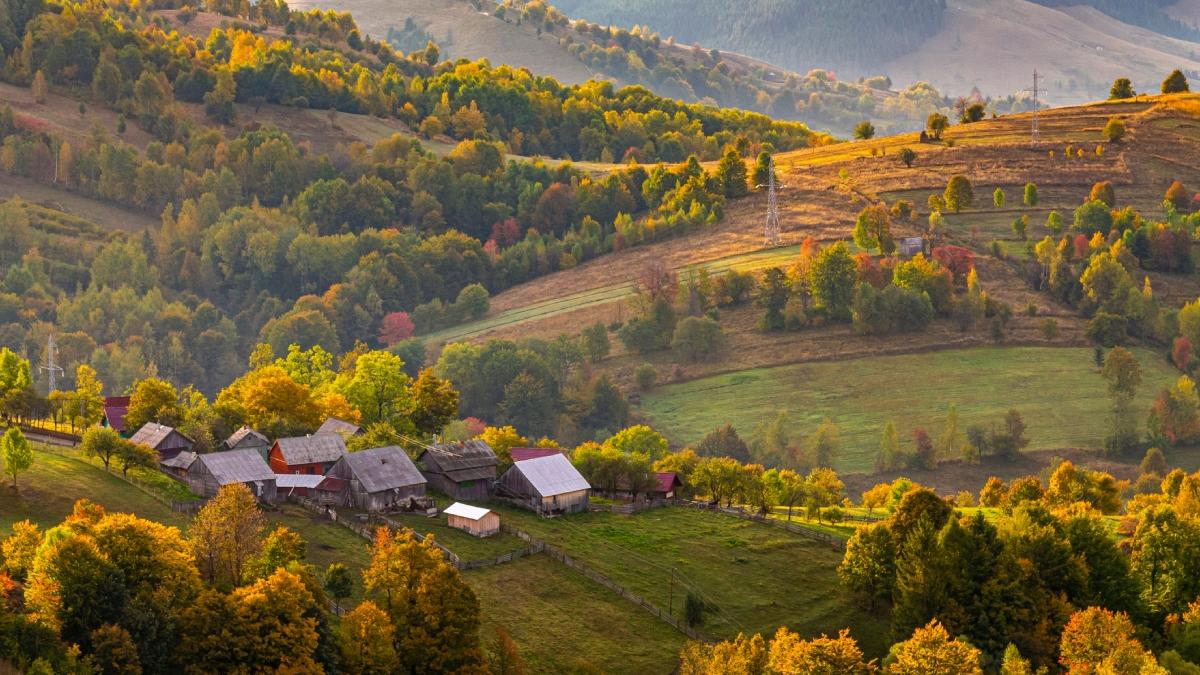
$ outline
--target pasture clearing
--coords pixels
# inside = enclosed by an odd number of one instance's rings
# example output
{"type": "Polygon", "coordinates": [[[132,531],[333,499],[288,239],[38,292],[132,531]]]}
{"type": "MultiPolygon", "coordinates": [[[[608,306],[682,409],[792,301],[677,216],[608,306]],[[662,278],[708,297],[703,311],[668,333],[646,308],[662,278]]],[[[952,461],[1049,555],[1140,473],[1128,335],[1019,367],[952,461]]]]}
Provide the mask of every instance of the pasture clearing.
{"type": "MultiPolygon", "coordinates": [[[[1093,349],[1074,347],[979,347],[747,370],[666,385],[643,395],[641,408],[652,424],[677,445],[696,443],[709,431],[728,422],[748,441],[757,426],[786,410],[794,440],[802,440],[827,417],[839,426],[841,447],[834,467],[843,473],[872,471],[883,428],[889,419],[895,420],[904,447],[911,446],[911,431],[922,426],[934,437],[941,433],[948,405],[956,405],[962,432],[971,424],[998,424],[1009,409],[1018,409],[1024,417],[1031,449],[1100,448],[1107,430],[1109,403],[1104,383],[1093,362],[1093,349]]],[[[1144,372],[1136,409],[1146,411],[1158,390],[1179,376],[1161,357],[1146,349],[1135,350],[1144,372]]]]}

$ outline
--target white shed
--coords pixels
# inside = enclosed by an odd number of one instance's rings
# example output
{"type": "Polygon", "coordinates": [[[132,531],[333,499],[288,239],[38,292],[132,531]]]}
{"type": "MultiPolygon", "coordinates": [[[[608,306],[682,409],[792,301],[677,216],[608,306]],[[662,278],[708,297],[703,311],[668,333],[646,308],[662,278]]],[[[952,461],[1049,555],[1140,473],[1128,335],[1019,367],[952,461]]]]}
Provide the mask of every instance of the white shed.
{"type": "Polygon", "coordinates": [[[448,517],[448,526],[463,530],[477,537],[485,537],[493,535],[500,531],[500,522],[499,515],[493,511],[485,508],[472,506],[460,502],[456,502],[443,511],[448,517]]]}

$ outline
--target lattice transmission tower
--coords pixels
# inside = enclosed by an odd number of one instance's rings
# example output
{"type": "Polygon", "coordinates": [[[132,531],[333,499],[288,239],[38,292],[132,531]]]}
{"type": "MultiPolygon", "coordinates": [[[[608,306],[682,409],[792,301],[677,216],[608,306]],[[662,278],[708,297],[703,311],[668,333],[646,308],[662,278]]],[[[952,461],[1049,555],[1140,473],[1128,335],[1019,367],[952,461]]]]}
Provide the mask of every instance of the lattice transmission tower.
{"type": "Polygon", "coordinates": [[[1025,90],[1032,94],[1034,109],[1031,127],[1031,141],[1034,146],[1040,144],[1040,105],[1039,96],[1040,92],[1039,83],[1039,75],[1035,68],[1033,74],[1033,85],[1031,89],[1025,90]]]}
{"type": "MultiPolygon", "coordinates": [[[[764,230],[764,238],[767,246],[776,246],[780,244],[781,235],[777,197],[777,187],[775,177],[775,167],[773,158],[771,158],[768,170],[768,200],[767,215],[764,230]]],[[[760,184],[757,188],[763,188],[760,184]]]]}
{"type": "Polygon", "coordinates": [[[56,375],[62,375],[64,371],[56,362],[56,347],[53,334],[50,334],[48,338],[46,361],[46,365],[39,367],[39,370],[46,371],[48,376],[48,394],[56,391],[56,375]]]}

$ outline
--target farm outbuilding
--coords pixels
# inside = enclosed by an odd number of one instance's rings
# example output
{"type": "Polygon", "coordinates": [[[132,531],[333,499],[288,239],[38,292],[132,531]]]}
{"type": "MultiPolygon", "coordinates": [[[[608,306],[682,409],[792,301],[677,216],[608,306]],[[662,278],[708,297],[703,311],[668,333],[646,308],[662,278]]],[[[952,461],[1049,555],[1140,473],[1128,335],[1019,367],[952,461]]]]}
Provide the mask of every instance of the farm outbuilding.
{"type": "Polygon", "coordinates": [[[318,434],[336,434],[347,440],[351,436],[363,434],[361,427],[353,423],[331,417],[325,420],[320,426],[315,433],[318,434]]]}
{"type": "Polygon", "coordinates": [[[657,499],[672,499],[676,497],[678,491],[683,485],[682,481],[676,472],[657,472],[655,475],[658,484],[651,492],[650,497],[657,499]]]}
{"type": "Polygon", "coordinates": [[[491,496],[493,483],[496,478],[499,461],[492,449],[486,442],[477,439],[459,443],[430,446],[418,457],[417,464],[431,487],[455,499],[485,500],[491,496]]]}
{"type": "Polygon", "coordinates": [[[345,489],[341,491],[338,502],[353,508],[370,511],[380,511],[400,506],[414,499],[424,498],[426,491],[426,480],[403,449],[397,446],[386,446],[348,454],[339,459],[328,472],[328,476],[346,481],[345,489]]]}
{"type": "Polygon", "coordinates": [[[459,529],[481,538],[497,534],[500,530],[500,522],[499,515],[495,512],[485,508],[468,505],[457,501],[443,511],[448,516],[448,525],[453,528],[459,529]]]}
{"type": "Polygon", "coordinates": [[[563,454],[558,453],[551,455],[515,462],[513,466],[500,477],[498,490],[515,499],[518,504],[544,515],[580,512],[587,510],[591,486],[563,454]]]}
{"type": "Polygon", "coordinates": [[[125,436],[127,432],[124,419],[129,407],[131,397],[127,396],[119,397],[106,397],[104,401],[101,422],[101,426],[110,428],[119,434],[125,436]]]}
{"type": "Polygon", "coordinates": [[[563,453],[562,449],[556,448],[535,448],[529,447],[517,448],[515,447],[510,449],[510,455],[513,462],[521,461],[563,453]]]}
{"type": "Polygon", "coordinates": [[[188,468],[185,479],[194,493],[202,497],[213,497],[223,486],[238,483],[245,484],[258,499],[264,501],[275,501],[277,490],[275,474],[255,449],[244,449],[198,455],[188,468]]]}
{"type": "Polygon", "coordinates": [[[153,422],[148,422],[136,431],[130,438],[132,442],[150,447],[158,453],[160,462],[171,459],[182,452],[191,450],[194,444],[193,440],[171,427],[153,422]]]}
{"type": "Polygon", "coordinates": [[[272,443],[262,434],[247,426],[242,426],[222,442],[221,449],[226,450],[253,449],[258,451],[266,462],[272,443]]]}
{"type": "Polygon", "coordinates": [[[291,496],[302,497],[315,500],[320,503],[325,504],[335,503],[338,496],[346,487],[346,481],[339,479],[320,475],[300,474],[276,474],[276,485],[277,495],[280,499],[291,496]]]}
{"type": "Polygon", "coordinates": [[[276,474],[294,474],[325,475],[336,462],[348,453],[341,435],[330,433],[301,437],[281,438],[276,440],[269,450],[268,459],[270,466],[276,474]]]}
{"type": "Polygon", "coordinates": [[[164,472],[181,479],[186,478],[188,471],[197,458],[197,454],[190,451],[182,451],[171,458],[160,462],[160,469],[164,472]]]}

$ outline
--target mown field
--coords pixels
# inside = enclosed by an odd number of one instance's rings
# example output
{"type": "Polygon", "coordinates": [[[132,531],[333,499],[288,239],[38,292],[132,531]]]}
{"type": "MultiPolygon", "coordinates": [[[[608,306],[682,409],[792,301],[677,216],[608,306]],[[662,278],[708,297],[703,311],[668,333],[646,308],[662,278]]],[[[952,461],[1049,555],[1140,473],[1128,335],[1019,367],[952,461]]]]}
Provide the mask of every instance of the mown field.
{"type": "Polygon", "coordinates": [[[841,553],[784,530],[723,515],[680,508],[655,509],[630,516],[599,512],[548,520],[512,508],[500,508],[503,520],[559,547],[658,606],[680,615],[689,588],[713,607],[700,630],[717,637],[728,638],[740,632],[772,632],[782,623],[806,636],[833,634],[848,625],[865,650],[877,656],[885,649],[885,625],[878,619],[860,610],[839,588],[835,570],[842,557],[841,553]]]}
{"type": "MultiPolygon", "coordinates": [[[[819,363],[809,363],[729,373],[661,387],[642,396],[642,409],[653,425],[677,445],[697,442],[709,431],[729,422],[748,440],[757,425],[774,418],[779,411],[786,411],[796,439],[809,435],[824,418],[832,419],[840,429],[841,449],[834,467],[843,472],[870,471],[873,466],[883,428],[889,419],[895,420],[903,443],[911,446],[911,430],[923,426],[936,438],[949,405],[956,405],[963,431],[968,425],[997,423],[1009,409],[1018,409],[1025,419],[1031,450],[1076,447],[1099,447],[1106,433],[1109,398],[1093,361],[1092,348],[985,347],[819,363]]],[[[1178,375],[1163,359],[1146,349],[1134,350],[1143,368],[1143,384],[1138,395],[1138,409],[1146,409],[1160,388],[1172,382],[1178,375]]]]}

